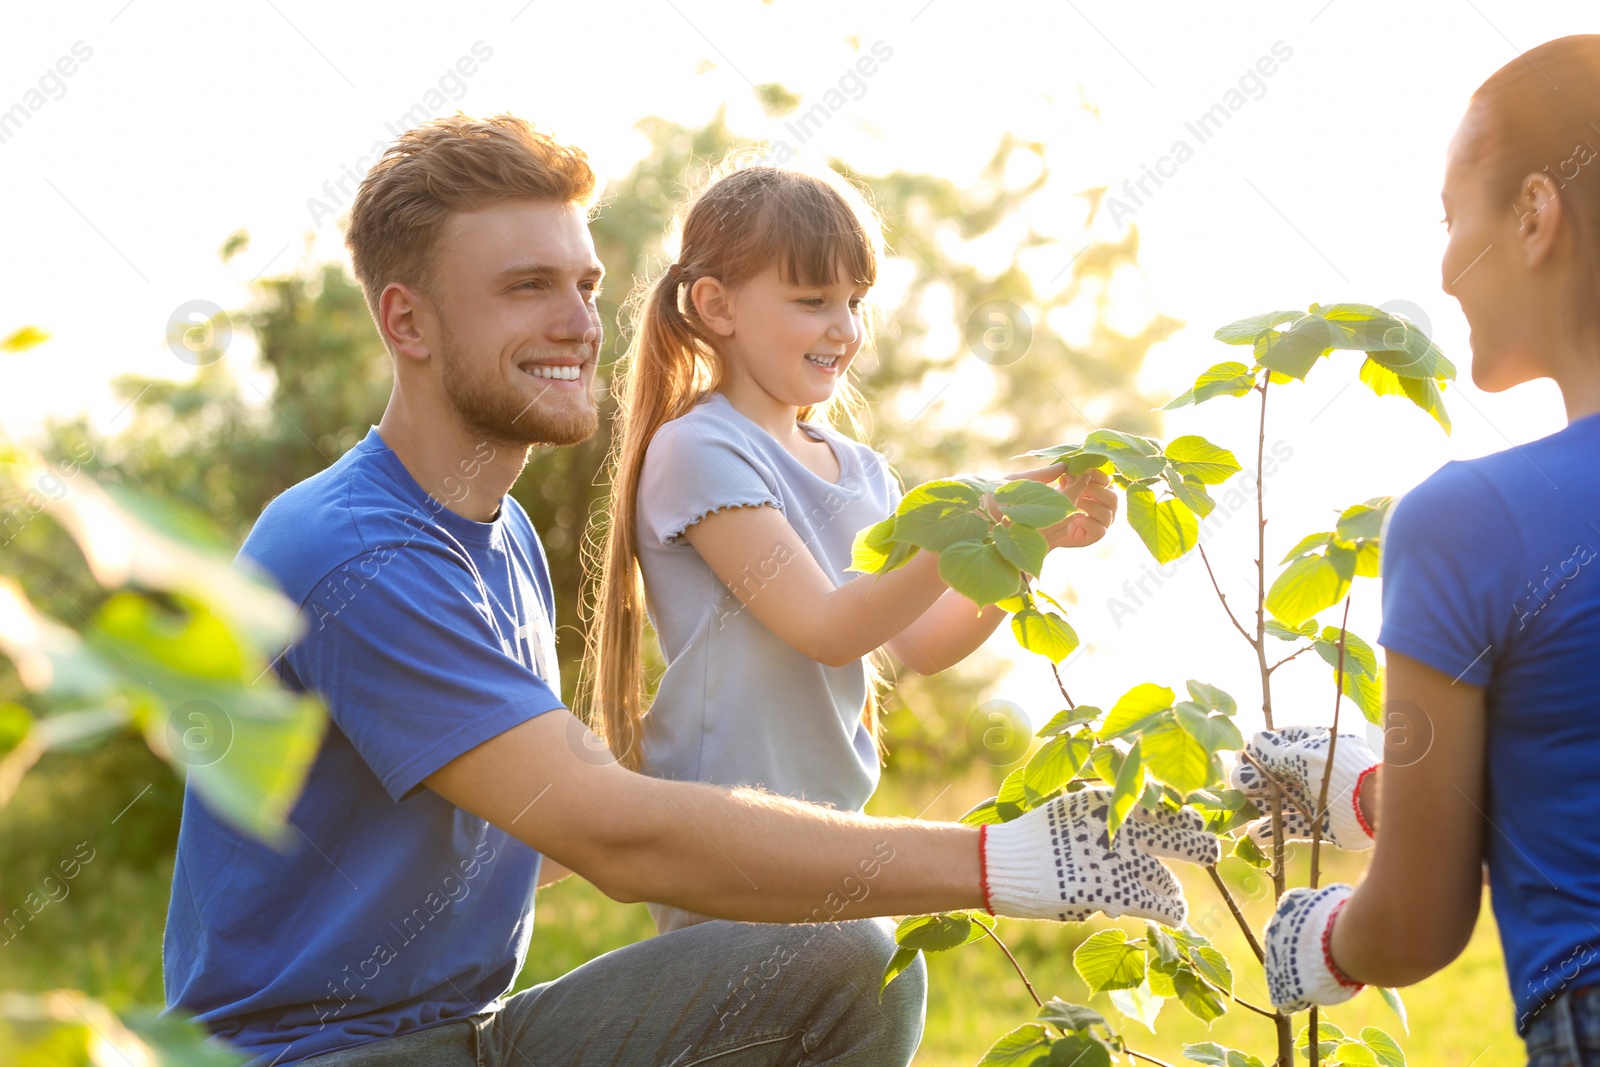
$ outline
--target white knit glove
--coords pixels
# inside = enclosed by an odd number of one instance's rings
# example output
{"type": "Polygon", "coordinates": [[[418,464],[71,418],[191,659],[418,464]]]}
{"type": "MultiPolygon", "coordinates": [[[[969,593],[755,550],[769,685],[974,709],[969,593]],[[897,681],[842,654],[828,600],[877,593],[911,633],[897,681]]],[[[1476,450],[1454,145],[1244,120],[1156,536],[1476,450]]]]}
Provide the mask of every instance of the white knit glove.
{"type": "Polygon", "coordinates": [[[1285,1014],[1308,1010],[1312,1005],[1327,1006],[1343,1003],[1365,988],[1338,971],[1331,954],[1331,933],[1338,913],[1354,890],[1348,884],[1336,883],[1318,889],[1294,888],[1284,894],[1267,926],[1263,941],[1269,996],[1275,1008],[1285,1014]]]}
{"type": "Polygon", "coordinates": [[[980,853],[986,909],[993,915],[1080,922],[1100,910],[1110,917],[1133,915],[1176,927],[1184,921],[1188,909],[1179,882],[1157,857],[1168,857],[1200,864],[1216,864],[1221,854],[1218,837],[1203,830],[1203,820],[1193,811],[1148,810],[1136,805],[1112,841],[1108,841],[1107,822],[1112,790],[1097,788],[1064,795],[1009,822],[981,826],[980,853]]]}
{"type": "MultiPolygon", "coordinates": [[[[1310,840],[1312,827],[1304,812],[1315,811],[1328,758],[1329,731],[1324,727],[1289,727],[1256,733],[1243,751],[1268,769],[1292,794],[1282,813],[1285,840],[1310,840]]],[[[1361,736],[1340,732],[1334,751],[1333,769],[1323,818],[1322,839],[1346,850],[1365,850],[1373,844],[1373,832],[1362,816],[1359,805],[1360,791],[1368,776],[1381,762],[1361,736]]],[[[1232,786],[1246,793],[1262,810],[1266,810],[1273,792],[1272,782],[1241,754],[1231,774],[1232,786]]],[[[1246,832],[1263,850],[1273,842],[1270,816],[1249,823],[1246,832]]]]}

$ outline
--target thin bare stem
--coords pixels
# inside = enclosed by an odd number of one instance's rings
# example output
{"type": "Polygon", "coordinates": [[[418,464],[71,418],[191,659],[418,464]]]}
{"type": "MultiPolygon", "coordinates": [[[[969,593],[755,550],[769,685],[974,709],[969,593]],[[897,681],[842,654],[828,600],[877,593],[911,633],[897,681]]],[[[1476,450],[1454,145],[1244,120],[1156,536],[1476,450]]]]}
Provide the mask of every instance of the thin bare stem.
{"type": "Polygon", "coordinates": [[[1306,808],[1302,807],[1279,777],[1256,759],[1246,750],[1242,750],[1241,755],[1264,775],[1274,787],[1275,793],[1280,794],[1293,805],[1295,809],[1303,815],[1313,824],[1317,822],[1316,818],[1306,808]]]}
{"type": "MultiPolygon", "coordinates": [[[[1327,761],[1321,783],[1317,806],[1319,813],[1326,812],[1337,743],[1346,650],[1346,632],[1351,599],[1348,594],[1345,599],[1343,616],[1338,643],[1338,656],[1336,670],[1336,691],[1332,726],[1330,730],[1327,761]]],[[[1321,819],[1313,821],[1311,845],[1310,874],[1310,888],[1317,888],[1319,876],[1319,854],[1321,842],[1321,819]]]]}
{"type": "Polygon", "coordinates": [[[984,931],[1002,950],[1020,977],[1029,994],[1038,1006],[1042,1008],[1043,1004],[1030,981],[1009,949],[990,928],[980,923],[979,925],[984,931]]]}
{"type": "Polygon", "coordinates": [[[1065,688],[1064,683],[1057,664],[1052,660],[1050,666],[1059,690],[1067,704],[1069,710],[1077,708],[1075,704],[1065,688]]]}
{"type": "Polygon", "coordinates": [[[1310,1035],[1308,1054],[1310,1067],[1319,1067],[1320,1055],[1320,1035],[1319,1012],[1317,1005],[1313,1005],[1310,1009],[1308,1024],[1308,1031],[1310,1035]]]}
{"type": "Polygon", "coordinates": [[[1124,1048],[1124,1050],[1129,1056],[1163,1067],[1173,1067],[1173,1065],[1167,1063],[1167,1062],[1129,1048],[1124,1048]]]}
{"type": "Polygon", "coordinates": [[[1279,1016],[1278,1012],[1271,1011],[1244,1000],[1235,995],[1229,994],[1232,1000],[1245,1008],[1263,1016],[1276,1020],[1279,1016]]]}
{"type": "Polygon", "coordinates": [[[1316,646],[1312,645],[1307,645],[1299,649],[1295,652],[1273,664],[1268,669],[1268,673],[1271,673],[1286,663],[1308,651],[1310,651],[1316,646]]]}
{"type": "Polygon", "coordinates": [[[1233,625],[1254,648],[1257,640],[1247,631],[1234,614],[1227,602],[1226,596],[1221,590],[1202,543],[1197,547],[1214,589],[1224,609],[1233,625]]]}
{"type": "Polygon", "coordinates": [[[1258,960],[1264,962],[1264,952],[1249,924],[1218,871],[1216,865],[1207,865],[1207,870],[1214,884],[1220,892],[1233,916],[1258,960]]]}

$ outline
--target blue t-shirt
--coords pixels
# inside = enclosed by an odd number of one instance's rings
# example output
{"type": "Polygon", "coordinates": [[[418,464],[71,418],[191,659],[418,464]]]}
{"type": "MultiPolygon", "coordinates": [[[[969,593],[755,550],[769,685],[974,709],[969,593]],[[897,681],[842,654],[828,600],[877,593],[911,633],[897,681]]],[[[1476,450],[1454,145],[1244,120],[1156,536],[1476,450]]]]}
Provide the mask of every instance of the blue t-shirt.
{"type": "Polygon", "coordinates": [[[1394,504],[1383,545],[1381,645],[1485,691],[1487,719],[1486,857],[1493,903],[1521,1033],[1539,1008],[1566,989],[1600,980],[1600,624],[1600,415],[1590,415],[1543,439],[1474,460],[1450,462],[1394,504]]]}
{"type": "Polygon", "coordinates": [[[540,854],[421,786],[423,779],[466,751],[543,712],[561,708],[552,622],[554,603],[543,550],[524,510],[507,496],[494,522],[478,523],[447,510],[425,493],[374,430],[333,466],[284,492],[267,507],[242,548],[302,610],[305,631],[276,665],[287,687],[320,693],[331,715],[328,731],[291,818],[288,850],[281,853],[222,822],[191,790],[186,793],[164,949],[167,1002],[190,1012],[258,1064],[284,1067],[310,1056],[478,1014],[509,989],[524,960],[532,924],[540,854]]]}

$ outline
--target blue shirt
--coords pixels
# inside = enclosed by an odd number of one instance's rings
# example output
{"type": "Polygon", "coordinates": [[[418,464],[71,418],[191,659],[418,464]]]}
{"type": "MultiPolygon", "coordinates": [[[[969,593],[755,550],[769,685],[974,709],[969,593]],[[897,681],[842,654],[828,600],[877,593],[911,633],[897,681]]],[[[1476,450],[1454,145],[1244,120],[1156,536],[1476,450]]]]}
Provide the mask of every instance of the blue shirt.
{"type": "Polygon", "coordinates": [[[267,507],[242,548],[302,610],[305,630],[276,666],[287,687],[321,694],[331,720],[303,793],[291,811],[290,845],[281,853],[220,821],[190,789],[186,794],[164,948],[166,1000],[189,1011],[260,1065],[286,1066],[313,1055],[430,1027],[478,1013],[509,989],[524,960],[531,931],[540,854],[421,786],[423,779],[463,753],[536,715],[562,707],[554,648],[553,597],[542,548],[524,510],[507,496],[494,522],[476,523],[444,508],[423,491],[374,430],[333,466],[287,490],[267,507]]]}
{"type": "Polygon", "coordinates": [[[1521,1033],[1539,1008],[1566,989],[1600,980],[1600,547],[1600,415],[1590,415],[1543,439],[1474,460],[1449,462],[1395,504],[1386,527],[1382,561],[1383,620],[1378,643],[1485,691],[1487,717],[1485,839],[1491,894],[1521,1033]]]}

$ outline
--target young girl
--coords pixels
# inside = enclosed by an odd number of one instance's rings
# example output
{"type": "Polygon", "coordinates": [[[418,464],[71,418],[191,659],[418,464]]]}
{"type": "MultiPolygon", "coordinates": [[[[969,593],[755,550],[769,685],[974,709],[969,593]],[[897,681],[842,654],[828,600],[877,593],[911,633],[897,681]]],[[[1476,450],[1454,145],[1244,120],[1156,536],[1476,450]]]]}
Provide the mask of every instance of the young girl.
{"type": "MultiPolygon", "coordinates": [[[[588,697],[620,762],[655,776],[752,786],[849,810],[861,810],[878,781],[877,725],[868,655],[883,647],[913,670],[931,674],[958,662],[981,644],[1005,615],[993,606],[982,611],[941,582],[934,553],[921,552],[906,566],[881,576],[847,574],[855,534],[893,513],[901,492],[884,456],[832,428],[832,413],[860,402],[846,375],[866,339],[864,301],[876,275],[882,241],[875,215],[858,194],[838,176],[753,165],[727,174],[704,191],[686,211],[679,258],[649,287],[621,386],[622,429],[614,456],[610,521],[593,626],[588,697]],[[641,643],[647,609],[667,663],[653,704],[644,716],[641,643]]],[[[1053,547],[1091,545],[1112,521],[1117,501],[1103,473],[1057,483],[1082,509],[1046,533],[1053,547]]],[[[652,903],[651,912],[663,934],[706,917],[652,903]]],[[[1028,473],[1040,481],[1061,478],[1058,466],[1028,473]]]]}
{"type": "MultiPolygon", "coordinates": [[[[1549,41],[1512,60],[1479,87],[1450,145],[1442,191],[1450,239],[1441,263],[1444,289],[1458,300],[1471,330],[1472,381],[1493,393],[1536,378],[1554,378],[1565,402],[1567,426],[1543,439],[1473,460],[1448,463],[1395,504],[1384,536],[1382,644],[1387,652],[1387,762],[1375,770],[1346,759],[1346,738],[1338,740],[1330,791],[1349,826],[1338,836],[1375,843],[1374,859],[1362,883],[1286,893],[1264,939],[1271,1000],[1284,1009],[1341,1002],[1367,984],[1394,986],[1418,981],[1453,961],[1471,937],[1481,898],[1481,863],[1486,865],[1517,1018],[1533,1067],[1600,1065],[1600,658],[1600,272],[1600,35],[1549,41]]],[[[1309,795],[1320,786],[1320,751],[1276,763],[1316,768],[1309,795]]],[[[1297,737],[1264,740],[1267,752],[1307,746],[1297,737]]]]}

